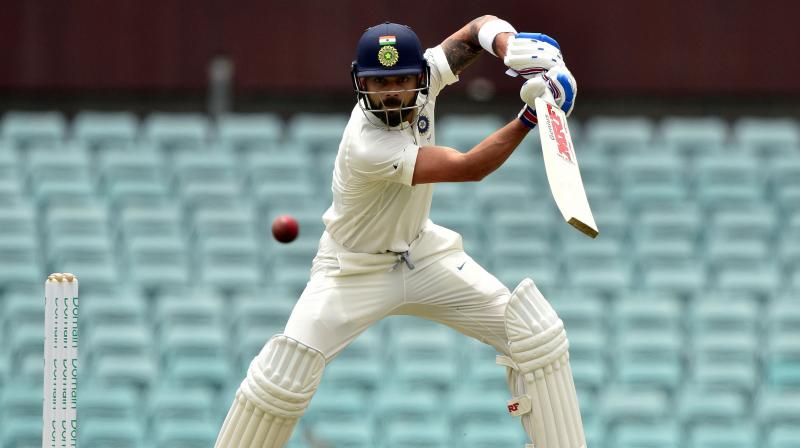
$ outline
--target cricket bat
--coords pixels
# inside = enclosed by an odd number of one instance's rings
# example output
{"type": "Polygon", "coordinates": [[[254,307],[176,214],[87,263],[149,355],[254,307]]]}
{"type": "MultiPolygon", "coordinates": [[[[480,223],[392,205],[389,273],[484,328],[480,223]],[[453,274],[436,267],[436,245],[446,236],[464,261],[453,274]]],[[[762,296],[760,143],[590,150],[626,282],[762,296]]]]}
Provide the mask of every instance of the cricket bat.
{"type": "Polygon", "coordinates": [[[574,227],[591,238],[595,238],[599,233],[586,195],[565,114],[560,108],[538,96],[535,103],[544,162],[547,176],[551,191],[557,205],[565,220],[574,227]]]}

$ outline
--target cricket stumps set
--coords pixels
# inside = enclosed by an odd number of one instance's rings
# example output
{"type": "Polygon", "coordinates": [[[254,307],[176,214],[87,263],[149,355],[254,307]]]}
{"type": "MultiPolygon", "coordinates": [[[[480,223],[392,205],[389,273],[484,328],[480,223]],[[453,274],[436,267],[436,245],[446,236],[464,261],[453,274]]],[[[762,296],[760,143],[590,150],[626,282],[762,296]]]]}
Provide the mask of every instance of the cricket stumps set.
{"type": "Polygon", "coordinates": [[[72,273],[55,273],[48,276],[45,285],[44,376],[42,448],[73,448],[77,446],[77,413],[78,337],[78,319],[79,313],[78,280],[72,273]]]}

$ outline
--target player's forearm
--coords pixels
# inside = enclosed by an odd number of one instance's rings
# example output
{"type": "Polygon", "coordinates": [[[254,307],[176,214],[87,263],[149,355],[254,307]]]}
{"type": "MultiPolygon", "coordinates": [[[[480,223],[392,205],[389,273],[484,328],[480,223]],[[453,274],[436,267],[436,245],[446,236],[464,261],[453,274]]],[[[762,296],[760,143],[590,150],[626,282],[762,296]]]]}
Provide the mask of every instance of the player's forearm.
{"type": "Polygon", "coordinates": [[[506,161],[521,142],[530,130],[517,119],[493,133],[469,151],[463,155],[465,160],[464,162],[470,179],[475,181],[479,181],[500,167],[506,161]]]}
{"type": "MultiPolygon", "coordinates": [[[[441,44],[444,51],[451,69],[457,76],[459,74],[476,60],[483,51],[479,36],[481,28],[486,24],[499,18],[492,15],[486,15],[474,19],[449,37],[441,44]]],[[[510,32],[502,32],[495,36],[491,45],[494,53],[501,59],[505,56],[508,37],[514,34],[510,32]]]]}

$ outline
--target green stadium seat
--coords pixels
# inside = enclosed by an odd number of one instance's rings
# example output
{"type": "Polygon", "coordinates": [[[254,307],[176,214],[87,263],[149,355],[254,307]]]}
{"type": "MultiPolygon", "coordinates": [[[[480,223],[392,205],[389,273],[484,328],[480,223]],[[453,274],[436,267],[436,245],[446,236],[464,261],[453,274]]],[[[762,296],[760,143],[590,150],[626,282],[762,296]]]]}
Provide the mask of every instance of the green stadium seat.
{"type": "Polygon", "coordinates": [[[200,151],[196,150],[181,150],[173,152],[172,167],[176,183],[181,190],[192,185],[205,184],[223,184],[237,185],[241,182],[235,158],[230,152],[207,150],[200,151]]]}
{"type": "Polygon", "coordinates": [[[100,152],[97,157],[98,165],[103,185],[107,188],[119,183],[136,184],[164,183],[166,179],[164,161],[160,153],[153,151],[147,151],[140,148],[133,149],[111,149],[100,152]]]}
{"type": "Polygon", "coordinates": [[[562,219],[555,214],[558,212],[549,207],[539,206],[524,206],[514,209],[497,210],[489,216],[490,221],[486,227],[492,230],[486,236],[495,243],[506,242],[515,242],[526,240],[553,241],[554,236],[554,228],[557,223],[556,219],[562,219]]]}
{"type": "Polygon", "coordinates": [[[428,420],[424,422],[413,422],[393,421],[388,424],[384,437],[384,448],[443,448],[450,445],[450,435],[448,429],[445,425],[434,420],[428,420]]]}
{"type": "Polygon", "coordinates": [[[800,393],[796,390],[786,390],[770,388],[764,388],[759,392],[756,404],[755,417],[762,427],[766,429],[780,425],[788,424],[796,427],[800,421],[800,393]]]}
{"type": "Polygon", "coordinates": [[[767,353],[765,357],[766,380],[769,384],[777,387],[790,388],[800,386],[800,328],[795,328],[795,332],[777,333],[771,335],[767,349],[767,353]]]}
{"type": "Polygon", "coordinates": [[[619,261],[615,261],[602,265],[586,265],[570,266],[568,274],[570,281],[570,285],[579,288],[590,291],[606,294],[616,294],[630,289],[634,283],[633,271],[631,263],[619,261]]]}
{"type": "Polygon", "coordinates": [[[383,387],[373,397],[372,409],[379,429],[385,430],[389,424],[397,422],[402,423],[422,423],[431,422],[442,417],[441,407],[436,394],[429,391],[421,391],[405,388],[400,389],[389,387],[383,387]]]}
{"type": "MultiPolygon", "coordinates": [[[[16,207],[27,203],[27,198],[25,198],[22,183],[16,174],[4,175],[0,174],[0,208],[4,209],[16,207]]],[[[2,172],[2,166],[0,166],[0,172],[2,172]]]]}
{"type": "Polygon", "coordinates": [[[598,228],[601,232],[602,238],[607,238],[618,241],[624,241],[630,234],[630,224],[631,218],[622,204],[618,203],[606,203],[603,206],[592,211],[598,228]]]}
{"type": "Polygon", "coordinates": [[[794,157],[783,157],[774,159],[768,166],[769,178],[773,192],[778,191],[788,186],[796,186],[800,185],[800,151],[795,150],[794,157]]]}
{"type": "Polygon", "coordinates": [[[2,319],[0,322],[4,322],[9,332],[13,332],[14,328],[32,325],[40,326],[44,320],[44,307],[41,298],[12,293],[5,296],[5,305],[0,307],[2,319]]]}
{"type": "Polygon", "coordinates": [[[699,257],[697,247],[692,241],[680,239],[671,240],[653,239],[644,237],[637,240],[635,245],[633,254],[638,265],[643,268],[647,268],[655,266],[660,267],[679,267],[690,265],[699,261],[699,257]]]}
{"type": "Polygon", "coordinates": [[[194,212],[203,208],[215,208],[219,209],[230,208],[238,208],[244,205],[246,200],[242,193],[241,186],[236,182],[229,183],[209,184],[192,184],[186,185],[181,189],[180,196],[186,211],[190,212],[194,212]]]}
{"type": "Polygon", "coordinates": [[[451,183],[439,183],[434,185],[434,189],[431,210],[440,211],[457,211],[466,208],[471,209],[475,209],[474,193],[474,185],[467,183],[460,183],[455,182],[451,183]]]}
{"type": "Polygon", "coordinates": [[[691,432],[689,436],[690,446],[694,448],[715,448],[719,447],[744,448],[754,448],[762,446],[757,427],[751,423],[742,422],[734,424],[707,424],[697,425],[691,432]]]}
{"type": "Polygon", "coordinates": [[[325,387],[340,390],[350,390],[361,391],[367,393],[381,390],[381,385],[385,379],[385,374],[382,364],[373,361],[351,360],[346,360],[335,360],[326,367],[325,372],[325,387]]]}
{"type": "Polygon", "coordinates": [[[599,404],[600,414],[607,425],[613,426],[622,423],[640,422],[645,423],[658,423],[664,421],[668,411],[668,396],[662,391],[651,389],[634,388],[617,385],[612,385],[603,390],[599,404]]]}
{"type": "Polygon", "coordinates": [[[772,257],[772,252],[769,244],[762,240],[731,239],[716,232],[717,227],[715,227],[715,233],[711,235],[708,241],[705,255],[713,272],[718,272],[730,268],[746,269],[752,266],[768,262],[772,257]]]}
{"type": "Polygon", "coordinates": [[[253,189],[258,189],[259,185],[270,184],[278,184],[313,183],[313,172],[309,170],[314,164],[310,155],[300,151],[285,151],[279,155],[259,152],[249,154],[245,162],[245,167],[250,184],[253,189]]]}
{"type": "Polygon", "coordinates": [[[157,381],[159,374],[159,367],[154,357],[147,355],[122,355],[112,354],[96,360],[91,371],[91,381],[99,387],[114,388],[126,388],[134,390],[138,393],[143,393],[149,390],[157,381]]]}
{"type": "Polygon", "coordinates": [[[681,440],[682,436],[679,425],[674,422],[666,421],[668,422],[646,423],[625,423],[621,424],[616,428],[614,436],[615,440],[612,446],[623,448],[638,448],[642,447],[653,448],[682,448],[681,440]]]}
{"type": "Polygon", "coordinates": [[[112,446],[116,448],[141,448],[145,446],[145,433],[140,423],[136,420],[126,419],[121,420],[107,421],[87,421],[85,424],[81,422],[79,428],[79,437],[81,447],[92,448],[103,448],[112,446]]]}
{"type": "Polygon", "coordinates": [[[311,439],[321,446],[329,446],[359,448],[370,448],[376,446],[374,442],[375,437],[367,420],[362,420],[357,422],[330,422],[326,421],[308,426],[308,431],[311,435],[311,439]]]}
{"type": "Polygon", "coordinates": [[[254,211],[249,207],[240,207],[242,208],[216,209],[204,208],[197,210],[193,218],[193,234],[202,244],[202,240],[208,238],[230,238],[234,237],[239,238],[255,238],[257,228],[254,211]]]}
{"type": "Polygon", "coordinates": [[[662,184],[658,185],[640,185],[635,188],[624,189],[621,196],[628,209],[635,213],[639,212],[644,213],[651,210],[662,210],[666,208],[675,208],[689,201],[689,193],[685,184],[662,184]]]}
{"type": "Polygon", "coordinates": [[[774,200],[779,209],[785,214],[797,214],[800,210],[800,185],[786,185],[774,192],[774,200]]]}
{"type": "Polygon", "coordinates": [[[524,268],[532,270],[539,268],[546,268],[554,264],[552,256],[552,243],[544,240],[532,240],[522,239],[518,240],[504,239],[489,246],[489,258],[493,270],[504,271],[509,269],[524,268]]]}
{"type": "Polygon", "coordinates": [[[436,224],[459,233],[462,237],[464,243],[469,253],[477,253],[477,249],[482,247],[483,237],[483,227],[481,221],[481,216],[477,208],[469,208],[471,209],[453,210],[431,210],[430,219],[436,224]]]}
{"type": "Polygon", "coordinates": [[[612,265],[622,259],[624,248],[620,241],[612,238],[601,238],[591,241],[587,240],[583,242],[575,244],[576,243],[565,244],[562,250],[565,264],[571,269],[578,267],[605,266],[612,265]]]}
{"type": "Polygon", "coordinates": [[[263,216],[270,216],[268,222],[280,215],[287,214],[291,214],[297,211],[318,210],[321,216],[328,204],[323,204],[320,199],[316,194],[314,186],[309,182],[293,182],[289,183],[271,183],[261,184],[255,187],[252,193],[254,202],[260,209],[263,216]]]}
{"type": "Polygon", "coordinates": [[[116,230],[129,242],[134,240],[138,237],[159,237],[179,239],[184,238],[182,213],[177,205],[172,206],[164,205],[154,205],[152,206],[138,206],[124,207],[120,212],[116,230]]]}
{"type": "Polygon", "coordinates": [[[219,297],[209,296],[200,296],[190,293],[180,297],[162,297],[155,303],[155,318],[158,328],[185,327],[221,326],[225,324],[225,305],[219,297]]]}
{"type": "Polygon", "coordinates": [[[12,376],[17,367],[24,367],[30,360],[34,360],[41,364],[44,352],[44,334],[43,321],[38,324],[30,324],[22,326],[17,326],[12,334],[9,335],[8,339],[11,352],[11,360],[12,376]]]}
{"type": "Polygon", "coordinates": [[[195,388],[176,387],[171,385],[162,385],[152,390],[146,408],[146,415],[151,425],[156,426],[160,423],[171,422],[195,422],[200,423],[213,420],[213,414],[214,398],[212,393],[195,388]]]}
{"type": "Polygon", "coordinates": [[[717,331],[703,331],[693,335],[691,356],[695,382],[705,386],[714,387],[725,387],[740,391],[750,392],[757,381],[758,340],[752,333],[745,332],[717,331]]]}
{"type": "Polygon", "coordinates": [[[327,387],[324,380],[313,399],[308,410],[303,419],[313,427],[320,423],[344,424],[351,423],[356,423],[366,428],[370,426],[367,422],[369,418],[369,401],[364,393],[352,390],[338,390],[333,387],[327,387]]]}
{"type": "Polygon", "coordinates": [[[31,204],[25,203],[10,207],[3,207],[0,216],[0,239],[5,239],[5,237],[16,237],[20,235],[33,235],[37,226],[37,215],[34,208],[31,204]]]}
{"type": "MultiPolygon", "coordinates": [[[[611,175],[611,158],[606,154],[600,151],[589,151],[580,151],[578,162],[582,180],[586,189],[590,191],[591,187],[586,188],[586,186],[602,185],[608,187],[616,187],[618,180],[615,176],[611,175]]],[[[542,179],[546,185],[548,181],[546,179],[542,179]]],[[[546,176],[546,171],[542,174],[546,176]]]]}
{"type": "Polygon", "coordinates": [[[206,144],[209,134],[209,127],[208,118],[201,114],[187,113],[169,113],[155,112],[149,114],[144,121],[142,131],[145,140],[154,144],[160,148],[169,150],[181,148],[196,149],[202,149],[206,144]]]}
{"type": "Polygon", "coordinates": [[[39,146],[46,145],[54,146],[63,141],[66,135],[67,123],[62,113],[54,111],[46,112],[35,112],[9,111],[4,114],[2,124],[2,137],[10,141],[17,147],[39,146]]]}
{"type": "Polygon", "coordinates": [[[172,205],[172,199],[173,195],[166,183],[156,182],[143,183],[138,181],[120,181],[112,184],[107,187],[105,193],[108,203],[112,209],[116,211],[131,208],[158,207],[166,207],[172,205]]]}
{"type": "Polygon", "coordinates": [[[686,296],[693,294],[707,285],[706,266],[701,262],[690,262],[680,266],[647,266],[643,269],[642,278],[643,288],[657,290],[672,294],[678,294],[686,296]]]}
{"type": "Polygon", "coordinates": [[[768,262],[757,266],[741,267],[727,267],[720,270],[717,279],[717,288],[723,291],[731,291],[748,293],[760,298],[765,299],[774,295],[780,290],[782,283],[782,274],[779,267],[774,263],[768,262]]]}
{"type": "Polygon", "coordinates": [[[645,157],[640,154],[634,153],[628,154],[620,160],[618,170],[623,190],[630,190],[648,186],[672,186],[684,184],[686,180],[684,174],[684,163],[678,155],[672,152],[649,154],[645,157]]]}
{"type": "Polygon", "coordinates": [[[138,136],[138,118],[131,112],[113,112],[81,111],[76,114],[72,123],[72,138],[84,142],[90,147],[102,149],[112,148],[129,147],[134,144],[138,136]]]}
{"type": "Polygon", "coordinates": [[[653,140],[654,132],[654,125],[649,119],[642,117],[626,117],[594,116],[584,126],[583,138],[586,143],[597,145],[599,150],[615,153],[638,153],[643,153],[653,140]]]}
{"type": "Polygon", "coordinates": [[[486,185],[505,185],[514,184],[523,185],[530,188],[539,184],[535,179],[535,174],[538,166],[534,165],[533,159],[524,155],[525,154],[514,152],[508,160],[495,171],[482,180],[477,187],[479,189],[486,185]]]}
{"type": "Polygon", "coordinates": [[[606,359],[608,347],[608,342],[605,331],[589,330],[568,326],[567,335],[570,345],[570,362],[576,386],[588,390],[598,390],[604,386],[610,375],[610,370],[606,359]]]}
{"type": "Polygon", "coordinates": [[[109,218],[107,210],[104,206],[98,205],[77,208],[53,206],[47,211],[45,223],[49,238],[75,237],[92,236],[101,237],[109,235],[109,218]]]}
{"type": "Polygon", "coordinates": [[[504,123],[499,117],[492,115],[447,115],[438,120],[437,144],[448,146],[452,147],[462,152],[466,152],[504,125],[504,123]]]}
{"type": "Polygon", "coordinates": [[[745,209],[728,210],[717,213],[711,218],[711,225],[714,230],[714,235],[719,235],[721,239],[729,241],[738,240],[759,240],[770,241],[777,230],[777,221],[772,205],[745,209]]]}
{"type": "MultiPolygon", "coordinates": [[[[0,432],[0,445],[4,448],[35,448],[41,446],[42,442],[42,422],[41,415],[37,418],[11,417],[2,422],[4,427],[0,432]]],[[[62,439],[58,439],[59,443],[62,439]]]]}
{"type": "Polygon", "coordinates": [[[154,341],[150,328],[146,325],[135,325],[122,326],[111,323],[107,324],[95,324],[93,330],[87,334],[87,339],[91,363],[113,356],[149,356],[154,354],[154,341]]]}
{"type": "Polygon", "coordinates": [[[521,446],[528,440],[523,431],[521,424],[506,416],[502,422],[475,422],[469,425],[465,426],[463,430],[457,433],[460,439],[458,446],[468,448],[491,448],[502,447],[521,446]]]}
{"type": "Polygon", "coordinates": [[[233,311],[233,323],[239,331],[259,326],[268,326],[274,328],[283,328],[292,310],[295,302],[268,296],[263,296],[249,297],[237,300],[235,303],[233,311]]]}
{"type": "Polygon", "coordinates": [[[650,330],[631,330],[618,333],[618,352],[616,366],[620,383],[632,385],[644,385],[667,389],[674,389],[679,385],[683,377],[683,356],[681,335],[678,331],[650,330]]]}
{"type": "MultiPolygon", "coordinates": [[[[473,384],[465,382],[462,387],[456,389],[451,393],[448,408],[450,423],[454,433],[461,434],[468,432],[475,432],[473,427],[483,425],[490,425],[503,427],[506,422],[515,422],[508,414],[505,406],[511,395],[507,392],[487,392],[477,393],[473,384]]],[[[490,431],[497,434],[502,431],[490,431]]],[[[515,435],[516,431],[509,432],[515,435]]]]}
{"type": "Polygon", "coordinates": [[[699,424],[712,423],[722,423],[734,425],[743,421],[750,415],[750,404],[742,393],[717,387],[702,386],[695,384],[688,384],[679,391],[677,405],[679,418],[686,428],[699,424]]]}
{"type": "Polygon", "coordinates": [[[759,314],[758,304],[752,299],[740,291],[730,292],[710,291],[701,295],[700,299],[694,304],[691,315],[692,319],[691,324],[696,331],[703,332],[713,332],[743,333],[753,335],[759,330],[759,314]]]}
{"type": "Polygon", "coordinates": [[[189,448],[204,448],[212,446],[216,441],[221,423],[214,421],[195,420],[190,422],[176,421],[164,421],[160,422],[156,425],[155,436],[155,440],[157,448],[170,448],[174,447],[189,448]]]}
{"type": "Polygon", "coordinates": [[[698,238],[703,228],[702,223],[703,218],[701,210],[694,204],[683,204],[683,206],[659,210],[655,209],[644,210],[639,217],[636,229],[636,238],[644,240],[679,241],[686,241],[693,244],[698,238]]]}
{"type": "Polygon", "coordinates": [[[800,131],[796,122],[790,119],[761,118],[753,117],[742,117],[736,121],[733,128],[735,141],[751,152],[759,155],[770,156],[776,155],[786,151],[796,151],[800,144],[800,131]]]}
{"type": "Polygon", "coordinates": [[[682,322],[684,318],[681,302],[676,296],[655,291],[628,292],[617,300],[614,307],[614,319],[615,327],[622,331],[635,330],[648,330],[670,332],[682,331],[682,322]]]}
{"type": "Polygon", "coordinates": [[[767,437],[768,442],[767,444],[767,448],[797,448],[800,440],[800,431],[796,425],[778,425],[771,429],[767,437]]]}
{"type": "Polygon", "coordinates": [[[314,152],[323,151],[334,151],[338,146],[340,142],[349,118],[349,116],[342,114],[326,114],[300,113],[291,117],[288,123],[287,134],[287,139],[290,144],[294,143],[306,146],[314,152]]]}
{"type": "Polygon", "coordinates": [[[87,387],[83,384],[79,385],[78,413],[82,421],[129,420],[141,420],[141,398],[133,390],[119,387],[114,388],[97,386],[90,383],[87,387]]]}
{"type": "Polygon", "coordinates": [[[227,358],[227,350],[228,334],[221,326],[199,326],[195,327],[181,326],[171,326],[162,329],[160,338],[159,349],[163,358],[168,364],[179,359],[201,359],[205,360],[222,359],[227,358]]]}
{"type": "Polygon", "coordinates": [[[189,272],[188,250],[185,242],[177,238],[155,236],[150,238],[142,236],[126,242],[127,262],[133,280],[139,284],[148,288],[164,288],[168,289],[188,284],[189,272]]]}
{"type": "Polygon", "coordinates": [[[787,297],[776,298],[768,304],[768,308],[766,328],[773,334],[800,332],[800,302],[794,300],[787,293],[787,297]]]}
{"type": "Polygon", "coordinates": [[[219,141],[232,147],[238,151],[246,151],[255,148],[260,148],[278,144],[282,138],[283,128],[283,123],[278,115],[263,113],[239,114],[232,113],[220,116],[217,123],[217,137],[219,141]]]}
{"type": "Polygon", "coordinates": [[[0,421],[8,422],[11,418],[30,419],[38,419],[40,441],[41,443],[42,403],[42,386],[39,384],[30,384],[13,380],[0,391],[0,421]]]}
{"type": "Polygon", "coordinates": [[[478,206],[481,210],[491,212],[502,210],[514,210],[519,209],[520,204],[528,204],[535,202],[536,196],[534,190],[529,185],[523,184],[494,184],[488,183],[476,186],[475,191],[476,199],[478,206]]]}
{"type": "Polygon", "coordinates": [[[711,152],[719,152],[724,146],[728,138],[729,129],[727,124],[722,118],[709,116],[688,118],[676,116],[669,116],[662,120],[660,126],[660,141],[682,153],[696,154],[700,155],[711,152]]]}

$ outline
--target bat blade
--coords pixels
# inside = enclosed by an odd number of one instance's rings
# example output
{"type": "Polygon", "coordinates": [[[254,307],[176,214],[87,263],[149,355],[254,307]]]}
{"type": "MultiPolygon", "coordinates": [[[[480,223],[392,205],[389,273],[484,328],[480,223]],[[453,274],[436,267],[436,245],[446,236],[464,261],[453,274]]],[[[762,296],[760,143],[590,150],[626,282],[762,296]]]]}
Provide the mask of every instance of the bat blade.
{"type": "Polygon", "coordinates": [[[540,98],[536,98],[535,102],[545,168],[552,195],[565,221],[591,238],[595,238],[599,233],[586,195],[565,114],[560,108],[540,98]]]}

